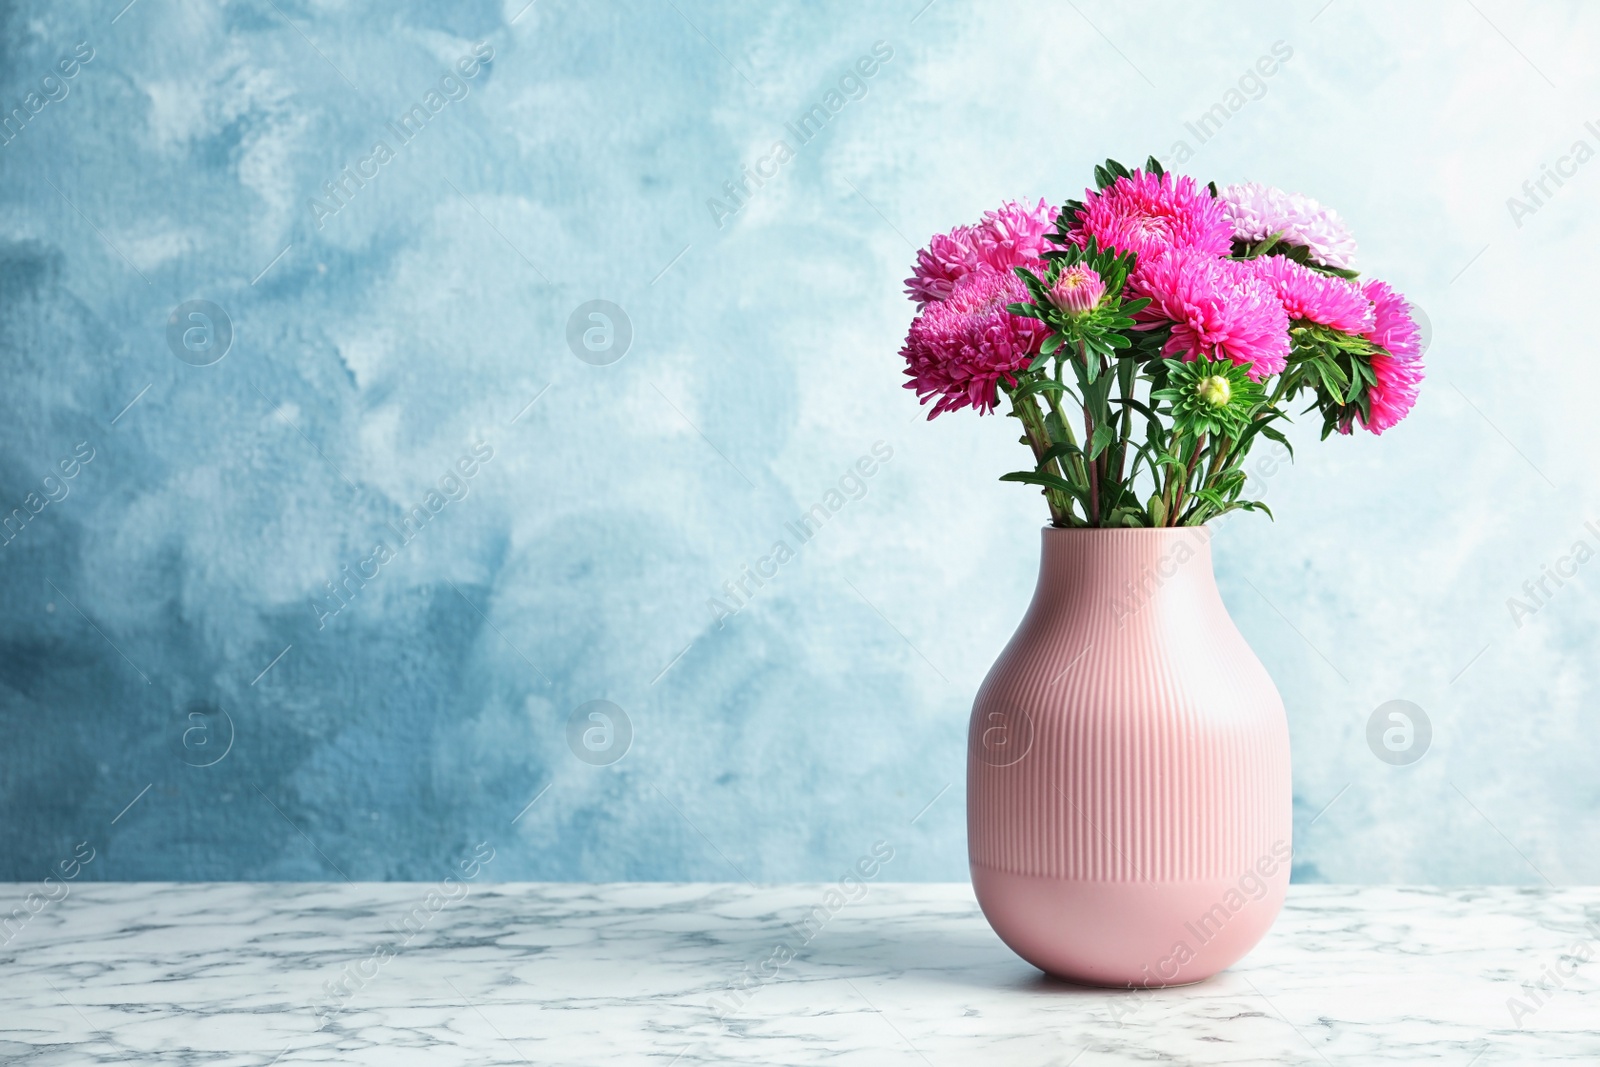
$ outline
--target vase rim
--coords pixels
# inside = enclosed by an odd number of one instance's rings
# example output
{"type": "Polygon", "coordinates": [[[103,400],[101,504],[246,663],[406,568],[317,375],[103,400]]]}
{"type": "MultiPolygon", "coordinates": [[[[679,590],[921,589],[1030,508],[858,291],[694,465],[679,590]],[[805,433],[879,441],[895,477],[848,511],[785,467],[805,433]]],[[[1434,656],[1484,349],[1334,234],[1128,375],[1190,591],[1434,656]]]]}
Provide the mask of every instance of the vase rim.
{"type": "Polygon", "coordinates": [[[1045,535],[1074,535],[1083,534],[1143,536],[1154,535],[1171,535],[1188,531],[1205,530],[1209,533],[1215,532],[1209,523],[1203,523],[1171,527],[1058,527],[1046,524],[1041,528],[1045,535]]]}

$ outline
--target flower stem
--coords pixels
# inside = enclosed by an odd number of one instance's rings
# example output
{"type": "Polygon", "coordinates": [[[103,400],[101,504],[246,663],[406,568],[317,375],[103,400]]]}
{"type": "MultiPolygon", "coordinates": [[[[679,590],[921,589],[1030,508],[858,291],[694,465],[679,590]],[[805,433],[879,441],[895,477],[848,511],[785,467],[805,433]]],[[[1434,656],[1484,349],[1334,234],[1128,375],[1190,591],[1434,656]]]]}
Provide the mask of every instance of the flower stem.
{"type": "MultiPolygon", "coordinates": [[[[1044,458],[1051,446],[1051,441],[1038,405],[1032,396],[1019,397],[1016,392],[1007,390],[1015,415],[1023,425],[1026,438],[1036,458],[1036,468],[1040,473],[1057,474],[1058,469],[1054,460],[1046,462],[1044,458]]],[[[1043,492],[1050,511],[1053,526],[1063,527],[1072,526],[1071,503],[1060,490],[1044,486],[1043,492]]]]}
{"type": "MultiPolygon", "coordinates": [[[[1101,525],[1100,493],[1100,482],[1101,458],[1093,457],[1095,423],[1089,404],[1090,398],[1088,388],[1084,386],[1083,407],[1085,432],[1083,448],[1089,486],[1089,505],[1088,526],[1097,527],[1101,525]]],[[[1089,356],[1086,343],[1080,339],[1078,343],[1079,354],[1087,371],[1089,356]]],[[[1094,357],[1099,363],[1098,354],[1094,357]]]]}
{"type": "Polygon", "coordinates": [[[1193,447],[1181,481],[1178,486],[1170,513],[1170,525],[1175,526],[1180,525],[1181,512],[1189,482],[1192,477],[1196,464],[1203,449],[1206,438],[1206,434],[1201,434],[1194,442],[1193,447]]]}
{"type": "MultiPolygon", "coordinates": [[[[1087,458],[1088,453],[1084,453],[1087,459],[1090,504],[1089,525],[1100,526],[1099,487],[1099,474],[1100,460],[1093,458],[1087,458]]],[[[1094,423],[1089,407],[1084,405],[1085,441],[1088,447],[1092,450],[1094,435],[1094,423]]]]}

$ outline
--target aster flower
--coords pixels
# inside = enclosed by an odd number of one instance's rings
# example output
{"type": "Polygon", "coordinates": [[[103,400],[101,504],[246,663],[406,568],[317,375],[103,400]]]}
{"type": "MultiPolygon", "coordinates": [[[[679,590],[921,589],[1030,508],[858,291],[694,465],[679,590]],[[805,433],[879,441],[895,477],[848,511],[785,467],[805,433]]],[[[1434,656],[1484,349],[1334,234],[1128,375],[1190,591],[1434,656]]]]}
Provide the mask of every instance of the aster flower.
{"type": "Polygon", "coordinates": [[[1374,326],[1363,335],[1383,350],[1372,357],[1372,367],[1376,380],[1368,389],[1370,418],[1363,420],[1363,427],[1378,435],[1406,416],[1414,405],[1419,386],[1424,377],[1420,348],[1420,334],[1404,297],[1385,283],[1375,280],[1367,282],[1362,291],[1374,304],[1374,326]]]}
{"type": "Polygon", "coordinates": [[[1141,262],[1169,249],[1193,249],[1219,257],[1230,254],[1234,229],[1224,215],[1221,203],[1190,177],[1141,170],[1117,179],[1101,190],[1087,192],[1082,207],[1077,211],[1074,237],[1081,246],[1092,235],[1101,247],[1134,253],[1141,262]]]}
{"type": "Polygon", "coordinates": [[[1042,269],[1042,254],[1046,249],[1046,235],[1051,229],[1056,212],[1042,198],[1034,208],[1012,200],[985,215],[977,225],[961,226],[947,234],[934,235],[927,247],[918,252],[912,277],[905,280],[907,295],[920,305],[948,298],[955,284],[981,265],[1006,273],[1018,266],[1042,269]]]}
{"type": "Polygon", "coordinates": [[[982,221],[971,229],[970,237],[976,259],[997,270],[1008,272],[1017,266],[1040,267],[1043,252],[1047,250],[1046,236],[1051,230],[1056,211],[1041,198],[1035,207],[1030,208],[1021,202],[1008,202],[995,211],[987,212],[982,221]]]}
{"type": "Polygon", "coordinates": [[[1272,288],[1290,320],[1300,323],[1308,322],[1332,327],[1352,335],[1362,335],[1374,327],[1373,301],[1351,281],[1318,273],[1283,256],[1266,256],[1246,261],[1255,274],[1272,288]]]}
{"type": "Polygon", "coordinates": [[[968,407],[986,415],[1004,401],[1032,460],[1000,477],[1042,493],[1053,528],[1156,528],[1199,525],[1236,510],[1271,512],[1246,494],[1254,484],[1244,466],[1251,446],[1263,440],[1289,444],[1280,426],[1308,393],[1325,437],[1360,427],[1377,435],[1400,420],[1413,407],[1424,371],[1415,309],[1383,282],[1355,282],[1353,239],[1336,214],[1312,200],[1263,185],[1235,185],[1221,195],[1201,180],[1171,174],[1153,156],[1138,170],[1110,158],[1094,168],[1094,188],[1056,213],[1044,202],[1008,201],[973,223],[936,236],[918,254],[906,290],[919,306],[902,347],[907,387],[936,415],[968,407]]]}
{"type": "Polygon", "coordinates": [[[937,234],[930,241],[928,246],[918,252],[912,277],[905,279],[906,291],[909,297],[920,305],[946,299],[957,281],[970,272],[976,259],[972,241],[972,226],[961,226],[947,234],[937,234]]]}
{"type": "Polygon", "coordinates": [[[1078,263],[1063,270],[1048,292],[1049,301],[1056,307],[1070,314],[1080,315],[1095,308],[1105,296],[1106,286],[1099,273],[1087,264],[1078,263]]]}
{"type": "Polygon", "coordinates": [[[1225,360],[1210,360],[1203,357],[1189,362],[1166,360],[1167,387],[1152,392],[1152,399],[1170,404],[1175,428],[1194,437],[1205,434],[1238,440],[1266,398],[1262,386],[1249,378],[1248,369],[1225,360]]]}
{"type": "Polygon", "coordinates": [[[1050,331],[1040,320],[1009,314],[1008,304],[1028,301],[1029,294],[1018,277],[984,266],[974,269],[954,284],[948,298],[927,304],[913,322],[901,353],[906,360],[907,388],[915,390],[920,400],[936,399],[929,417],[971,406],[981,414],[995,409],[998,384],[1015,385],[1017,374],[1025,370],[1050,331]]]}
{"type": "Polygon", "coordinates": [[[1258,183],[1228,185],[1220,191],[1220,200],[1235,239],[1250,242],[1260,241],[1276,233],[1288,244],[1305,247],[1314,261],[1325,266],[1342,269],[1351,268],[1356,252],[1355,240],[1337,212],[1310,198],[1258,183]]]}
{"type": "Polygon", "coordinates": [[[1205,251],[1188,249],[1163,252],[1135,270],[1130,287],[1152,301],[1138,316],[1143,330],[1171,323],[1171,335],[1161,351],[1166,356],[1221,358],[1250,367],[1249,377],[1258,382],[1283,370],[1290,349],[1288,317],[1271,287],[1257,276],[1253,267],[1247,263],[1217,258],[1205,251]]]}

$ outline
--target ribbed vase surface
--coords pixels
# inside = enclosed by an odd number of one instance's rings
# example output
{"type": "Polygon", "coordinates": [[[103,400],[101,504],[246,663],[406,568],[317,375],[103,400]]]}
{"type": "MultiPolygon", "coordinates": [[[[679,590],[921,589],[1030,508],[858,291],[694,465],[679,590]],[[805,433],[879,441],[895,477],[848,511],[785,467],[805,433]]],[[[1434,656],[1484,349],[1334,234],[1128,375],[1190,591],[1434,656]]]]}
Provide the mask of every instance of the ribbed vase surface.
{"type": "Polygon", "coordinates": [[[1265,934],[1283,904],[1291,854],[1291,784],[1287,721],[1278,691],[1226,612],[1215,585],[1206,527],[1169,529],[1044,529],[1039,580],[1028,613],[979,690],[971,718],[968,764],[969,855],[976,896],[993,929],[1019,955],[1044,971],[1076,981],[1114,986],[1183,984],[1204,979],[1238,960],[1265,934]]]}

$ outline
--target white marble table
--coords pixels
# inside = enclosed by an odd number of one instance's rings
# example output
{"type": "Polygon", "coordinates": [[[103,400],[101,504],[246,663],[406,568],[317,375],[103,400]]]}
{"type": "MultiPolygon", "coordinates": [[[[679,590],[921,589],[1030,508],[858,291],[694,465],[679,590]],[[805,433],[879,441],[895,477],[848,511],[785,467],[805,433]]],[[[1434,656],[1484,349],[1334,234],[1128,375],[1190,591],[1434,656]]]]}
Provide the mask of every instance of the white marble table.
{"type": "MultiPolygon", "coordinates": [[[[458,884],[430,901],[421,884],[72,884],[67,898],[48,903],[0,945],[0,1063],[37,1065],[111,1063],[250,1065],[655,1064],[1069,1065],[1138,1064],[1504,1064],[1600,1062],[1600,958],[1600,915],[1600,890],[1428,889],[1296,886],[1274,932],[1238,967],[1198,986],[1148,993],[1085,989],[1049,981],[1015,957],[988,930],[966,885],[872,884],[805,940],[792,926],[826,898],[829,886],[458,884]],[[729,993],[749,965],[752,982],[737,1010],[729,993]],[[782,943],[795,948],[792,961],[764,965],[782,943]]],[[[38,887],[0,884],[0,915],[38,887]]]]}

